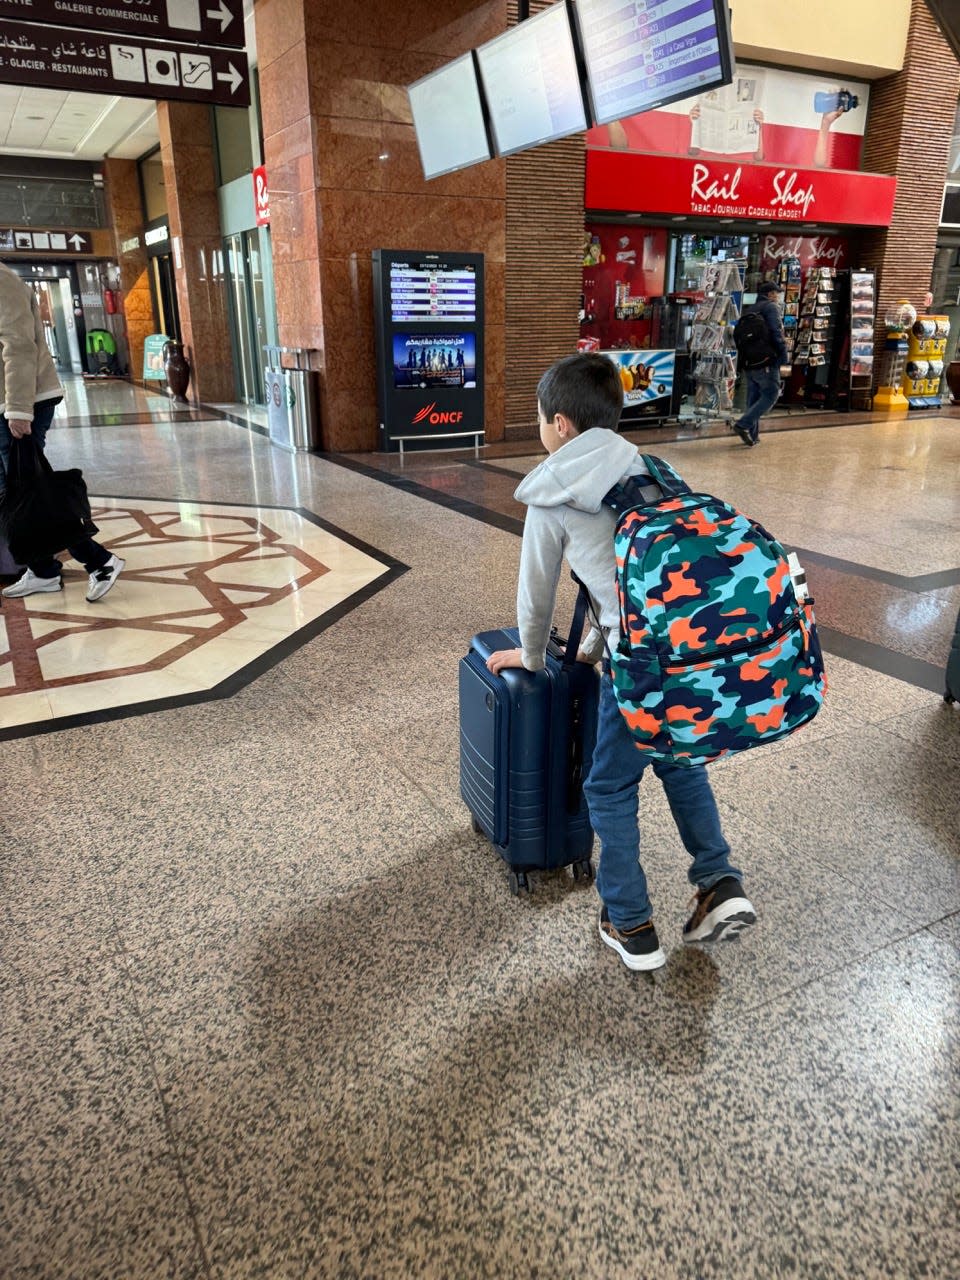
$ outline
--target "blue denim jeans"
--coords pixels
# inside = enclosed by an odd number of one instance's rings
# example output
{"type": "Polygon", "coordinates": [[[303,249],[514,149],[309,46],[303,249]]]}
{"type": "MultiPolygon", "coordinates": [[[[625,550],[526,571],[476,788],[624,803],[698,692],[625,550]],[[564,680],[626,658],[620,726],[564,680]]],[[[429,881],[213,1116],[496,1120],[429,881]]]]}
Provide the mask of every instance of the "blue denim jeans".
{"type": "Polygon", "coordinates": [[[707,888],[726,876],[743,877],[729,862],[730,849],[723,836],[719,816],[704,766],[686,767],[647,759],[637,748],[617,704],[611,677],[602,675],[597,741],[590,773],[584,788],[593,827],[602,845],[596,887],[614,925],[625,930],[650,920],[652,913],[646,878],[640,862],[639,784],[648,762],[662,783],[684,847],[693,859],[687,875],[693,885],[707,888]]]}
{"type": "MultiPolygon", "coordinates": [[[[83,565],[89,574],[105,566],[110,558],[110,553],[92,538],[85,537],[78,540],[67,549],[71,557],[83,565]]],[[[60,400],[39,401],[34,407],[34,415],[30,431],[42,450],[57,406],[60,400]]],[[[8,460],[13,438],[5,415],[0,414],[0,497],[5,489],[8,460]]],[[[60,577],[62,565],[56,558],[31,562],[29,566],[33,573],[42,578],[60,577]]]]}
{"type": "Polygon", "coordinates": [[[774,406],[780,396],[782,385],[779,369],[775,364],[747,371],[748,389],[747,408],[739,420],[738,426],[747,428],[752,434],[756,435],[760,418],[774,406]]]}

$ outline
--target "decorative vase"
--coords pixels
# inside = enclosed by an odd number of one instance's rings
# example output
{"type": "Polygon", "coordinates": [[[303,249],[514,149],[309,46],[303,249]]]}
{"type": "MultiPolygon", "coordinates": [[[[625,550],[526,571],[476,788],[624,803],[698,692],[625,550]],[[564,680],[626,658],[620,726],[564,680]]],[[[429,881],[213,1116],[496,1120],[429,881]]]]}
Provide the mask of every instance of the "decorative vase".
{"type": "Polygon", "coordinates": [[[165,379],[171,395],[176,399],[185,399],[191,373],[190,365],[185,356],[182,344],[178,341],[170,340],[164,344],[163,351],[165,379]]]}
{"type": "Polygon", "coordinates": [[[946,381],[951,393],[951,399],[953,404],[960,404],[960,359],[951,361],[946,367],[945,372],[946,381]]]}

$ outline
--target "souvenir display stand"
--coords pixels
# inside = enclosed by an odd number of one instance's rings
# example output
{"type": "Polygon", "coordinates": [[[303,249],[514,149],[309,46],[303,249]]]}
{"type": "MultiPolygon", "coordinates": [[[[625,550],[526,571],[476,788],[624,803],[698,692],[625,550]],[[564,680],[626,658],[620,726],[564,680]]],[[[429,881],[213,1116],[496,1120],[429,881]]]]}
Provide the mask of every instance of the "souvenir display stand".
{"type": "Polygon", "coordinates": [[[849,372],[849,407],[870,408],[872,404],[872,390],[874,370],[874,341],[876,294],[875,272],[857,269],[850,272],[850,301],[849,372]]]}
{"type": "Polygon", "coordinates": [[[802,294],[794,363],[806,368],[806,377],[802,389],[804,403],[820,406],[825,405],[829,396],[831,362],[835,354],[838,325],[837,270],[832,267],[817,267],[809,270],[802,294]]]}
{"type": "Polygon", "coordinates": [[[695,360],[693,375],[695,386],[693,405],[694,415],[704,418],[719,417],[732,411],[737,369],[737,354],[733,336],[733,327],[740,315],[743,289],[743,264],[731,260],[704,265],[702,284],[703,297],[696,309],[690,348],[695,360]]]}
{"type": "Polygon", "coordinates": [[[793,364],[798,332],[801,286],[801,265],[799,257],[791,256],[781,260],[777,275],[777,282],[783,298],[782,309],[782,319],[789,366],[793,364]]]}

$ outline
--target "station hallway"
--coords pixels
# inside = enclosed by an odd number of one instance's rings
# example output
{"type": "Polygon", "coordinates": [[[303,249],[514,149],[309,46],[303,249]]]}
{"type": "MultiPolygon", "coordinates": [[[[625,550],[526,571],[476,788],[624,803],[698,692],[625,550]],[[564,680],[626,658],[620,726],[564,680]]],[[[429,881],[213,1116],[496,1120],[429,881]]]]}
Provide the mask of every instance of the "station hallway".
{"type": "MultiPolygon", "coordinates": [[[[802,552],[826,649],[830,694],[820,717],[788,741],[712,767],[724,827],[761,918],[742,942],[683,949],[687,862],[658,784],[648,776],[640,793],[644,856],[668,964],[660,981],[632,974],[598,940],[596,890],[566,872],[536,877],[532,896],[512,897],[503,863],[472,827],[458,793],[457,665],[472,632],[513,622],[522,512],[511,491],[541,455],[535,442],[412,457],[287,455],[224,408],[173,410],[164,398],[114,385],[72,389],[48,444],[54,465],[83,467],[103,537],[128,563],[107,599],[87,606],[80,566],[70,565],[62,594],[4,602],[0,627],[2,1114],[0,1273],[6,1280],[292,1280],[303,1277],[636,1277],[640,1280],[906,1280],[960,1276],[960,710],[942,702],[942,674],[960,598],[960,414],[813,428],[792,420],[748,451],[729,433],[637,435],[701,489],[723,495],[802,552]]],[[[573,593],[566,583],[556,621],[564,628],[573,593]]]]}

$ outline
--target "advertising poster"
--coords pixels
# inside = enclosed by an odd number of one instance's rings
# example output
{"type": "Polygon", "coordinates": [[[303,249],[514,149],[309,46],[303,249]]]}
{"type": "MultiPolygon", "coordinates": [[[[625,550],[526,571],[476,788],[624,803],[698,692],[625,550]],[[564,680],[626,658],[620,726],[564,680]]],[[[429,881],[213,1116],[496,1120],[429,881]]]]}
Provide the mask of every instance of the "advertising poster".
{"type": "Polygon", "coordinates": [[[165,380],[165,374],[163,358],[163,348],[170,340],[165,334],[151,334],[144,339],[143,363],[143,380],[165,380]]]}
{"type": "Polygon", "coordinates": [[[474,334],[427,334],[398,332],[393,334],[393,365],[394,387],[420,390],[444,387],[469,388],[476,386],[476,339],[474,334]]]}
{"type": "Polygon", "coordinates": [[[607,350],[600,353],[615,364],[619,372],[624,391],[624,410],[638,410],[642,413],[668,413],[673,390],[676,354],[674,350],[607,350]]]}
{"type": "Polygon", "coordinates": [[[587,146],[751,164],[768,164],[859,171],[870,89],[866,82],[738,63],[732,83],[690,98],[592,129],[587,134],[587,146]]]}

